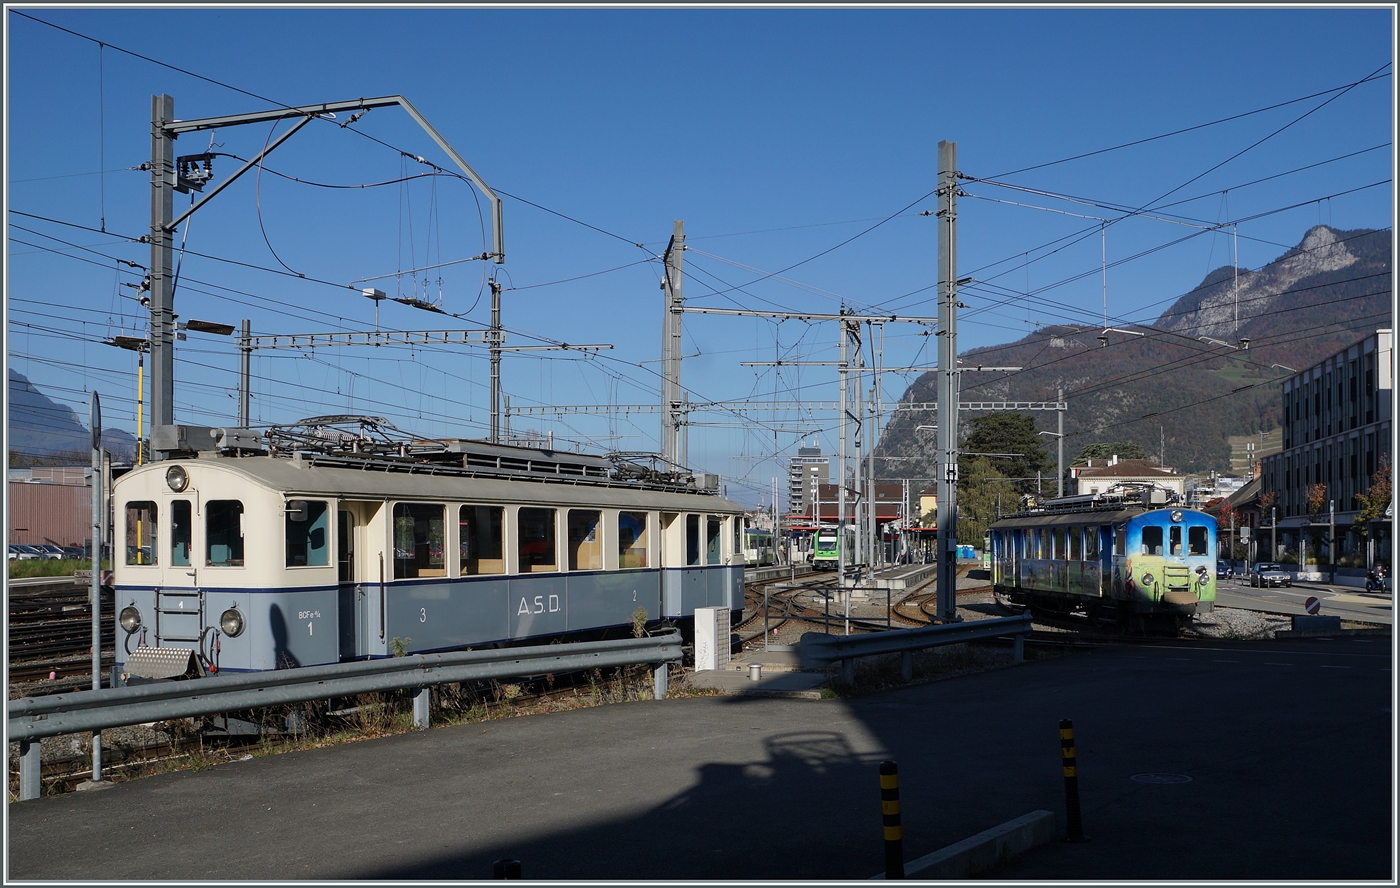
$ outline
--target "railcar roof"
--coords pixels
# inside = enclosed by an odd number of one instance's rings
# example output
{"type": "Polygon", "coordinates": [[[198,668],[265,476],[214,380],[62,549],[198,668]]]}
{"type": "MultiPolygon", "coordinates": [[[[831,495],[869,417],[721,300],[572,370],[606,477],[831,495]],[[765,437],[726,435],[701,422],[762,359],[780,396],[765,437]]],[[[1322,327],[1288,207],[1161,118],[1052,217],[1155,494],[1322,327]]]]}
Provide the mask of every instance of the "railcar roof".
{"type": "MultiPolygon", "coordinates": [[[[1089,510],[1070,512],[1042,513],[1025,514],[1006,517],[993,522],[990,527],[994,529],[1028,528],[1077,524],[1108,524],[1121,523],[1154,511],[1173,511],[1168,509],[1158,509],[1148,510],[1137,508],[1111,510],[1089,510]]],[[[1185,514],[1205,515],[1197,510],[1178,509],[1185,514]]]]}
{"type": "Polygon", "coordinates": [[[194,480],[205,469],[244,475],[258,485],[293,496],[334,496],[347,499],[470,500],[493,502],[522,502],[601,506],[678,511],[742,513],[742,506],[715,495],[652,490],[621,484],[572,483],[569,478],[541,480],[473,477],[453,472],[412,471],[387,471],[380,468],[356,468],[315,465],[309,461],[273,456],[243,456],[177,460],[155,463],[128,473],[124,479],[146,472],[162,472],[171,464],[185,465],[194,480]]]}

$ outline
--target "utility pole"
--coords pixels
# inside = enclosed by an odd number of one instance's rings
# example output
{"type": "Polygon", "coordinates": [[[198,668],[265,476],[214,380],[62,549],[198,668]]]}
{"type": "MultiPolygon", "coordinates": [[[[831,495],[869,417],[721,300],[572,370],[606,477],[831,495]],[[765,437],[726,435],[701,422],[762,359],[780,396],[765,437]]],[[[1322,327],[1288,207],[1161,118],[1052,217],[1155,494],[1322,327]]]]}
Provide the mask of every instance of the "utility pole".
{"type": "MultiPolygon", "coordinates": [[[[838,469],[837,475],[838,491],[837,543],[838,549],[838,591],[843,595],[846,587],[846,565],[849,554],[849,547],[845,538],[846,518],[846,487],[847,411],[848,323],[843,317],[840,327],[840,343],[839,392],[840,404],[839,427],[838,469]]],[[[843,315],[845,310],[843,305],[841,311],[843,315]]]]}
{"type": "Polygon", "coordinates": [[[938,337],[938,417],[937,444],[940,469],[938,473],[937,534],[937,581],[938,619],[943,622],[956,622],[956,604],[957,462],[959,395],[956,340],[957,278],[956,218],[957,190],[956,142],[939,141],[938,275],[939,280],[938,337]]]}
{"type": "Polygon", "coordinates": [[[490,392],[491,408],[489,441],[494,444],[501,443],[500,430],[501,396],[500,373],[501,347],[502,342],[500,308],[501,286],[494,276],[489,281],[492,296],[491,311],[491,324],[489,334],[490,378],[490,392]]]}
{"type": "MultiPolygon", "coordinates": [[[[1064,438],[1063,425],[1064,409],[1057,409],[1057,496],[1064,497],[1064,453],[1063,442],[1064,438]]],[[[1062,388],[1057,388],[1057,403],[1063,403],[1064,397],[1062,388]]]]}
{"type": "Polygon", "coordinates": [[[682,346],[682,332],[681,323],[683,308],[682,283],[684,240],[683,220],[675,220],[673,234],[664,255],[665,276],[662,285],[665,296],[662,366],[663,383],[662,398],[662,450],[664,459],[673,467],[681,468],[678,434],[681,418],[680,378],[682,346]]]}
{"type": "Polygon", "coordinates": [[[250,319],[243,319],[241,324],[240,347],[240,386],[238,428],[248,428],[250,420],[250,374],[251,340],[250,319]]]}
{"type": "Polygon", "coordinates": [[[173,96],[152,96],[150,170],[152,190],[151,204],[149,284],[152,366],[152,439],[160,427],[173,425],[173,343],[174,339],[173,288],[173,197],[175,181],[174,135],[167,126],[174,120],[173,96]]]}
{"type": "Polygon", "coordinates": [[[151,442],[166,442],[174,423],[173,396],[174,291],[173,234],[177,226],[251,169],[260,169],[264,158],[308,123],[319,118],[333,119],[336,112],[361,112],[395,105],[406,111],[492,204],[493,249],[478,258],[504,263],[501,199],[403,96],[386,96],[189,120],[176,120],[171,95],[152,96],[150,172],[151,176],[150,259],[148,274],[152,364],[152,405],[151,442]],[[205,196],[175,218],[173,211],[173,192],[200,192],[212,178],[212,154],[175,157],[174,141],[181,134],[282,120],[294,120],[291,127],[271,141],[255,156],[213,188],[205,196]]]}

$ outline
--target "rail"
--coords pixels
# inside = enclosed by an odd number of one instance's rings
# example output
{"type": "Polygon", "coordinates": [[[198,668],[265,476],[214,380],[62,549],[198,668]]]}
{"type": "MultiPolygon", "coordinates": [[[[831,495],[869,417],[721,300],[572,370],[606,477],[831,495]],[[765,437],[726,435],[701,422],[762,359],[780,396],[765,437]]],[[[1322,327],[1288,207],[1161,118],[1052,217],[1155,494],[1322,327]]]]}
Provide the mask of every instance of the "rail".
{"type": "Polygon", "coordinates": [[[631,639],[460,652],[436,653],[265,672],[217,676],[195,680],[30,697],[7,702],[8,739],[20,744],[20,800],[37,798],[40,790],[40,738],[121,726],[407,688],[417,689],[413,699],[414,727],[428,728],[428,688],[437,684],[505,678],[639,664],[654,664],[654,698],[663,699],[667,690],[666,664],[682,660],[681,635],[674,631],[662,635],[631,639]]]}
{"type": "Polygon", "coordinates": [[[837,662],[842,663],[843,679],[849,684],[854,682],[855,660],[860,657],[902,653],[901,671],[907,681],[912,675],[912,652],[927,648],[981,639],[1015,635],[1014,659],[1019,663],[1024,657],[1024,636],[1032,630],[1032,619],[1028,613],[1015,617],[961,622],[914,629],[889,631],[850,636],[837,636],[820,633],[806,633],[800,639],[799,654],[804,669],[825,668],[837,662]]]}

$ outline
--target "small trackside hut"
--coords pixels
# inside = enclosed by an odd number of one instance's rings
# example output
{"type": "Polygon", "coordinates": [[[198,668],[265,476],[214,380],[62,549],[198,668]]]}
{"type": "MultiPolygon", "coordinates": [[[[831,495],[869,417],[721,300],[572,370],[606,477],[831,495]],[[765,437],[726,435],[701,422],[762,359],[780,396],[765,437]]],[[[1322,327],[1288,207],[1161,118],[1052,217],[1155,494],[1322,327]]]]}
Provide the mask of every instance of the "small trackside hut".
{"type": "Polygon", "coordinates": [[[998,598],[1045,614],[1083,612],[1096,624],[1116,624],[1136,630],[1179,631],[1195,614],[1213,611],[1216,593],[1217,524],[1209,514],[1179,507],[1172,492],[1149,486],[1120,485],[1106,492],[1041,501],[1027,497],[1020,512],[998,519],[990,528],[993,589],[998,598]]]}
{"type": "Polygon", "coordinates": [[[247,435],[223,437],[240,444],[136,467],[113,482],[117,653],[114,673],[120,683],[208,673],[258,671],[611,632],[630,632],[640,608],[647,623],[686,623],[697,607],[743,608],[743,509],[715,494],[717,477],[659,472],[633,461],[471,441],[387,441],[385,420],[359,417],[322,417],[266,433],[266,449],[250,453],[247,435]],[[335,428],[359,423],[358,433],[335,428]]]}

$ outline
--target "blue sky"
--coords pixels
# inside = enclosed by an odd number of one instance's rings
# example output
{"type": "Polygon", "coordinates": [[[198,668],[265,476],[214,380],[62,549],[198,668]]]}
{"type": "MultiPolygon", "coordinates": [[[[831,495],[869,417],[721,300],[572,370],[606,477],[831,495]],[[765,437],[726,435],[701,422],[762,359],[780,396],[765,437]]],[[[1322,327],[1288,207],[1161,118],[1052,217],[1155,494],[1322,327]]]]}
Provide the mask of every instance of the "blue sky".
{"type": "MultiPolygon", "coordinates": [[[[1162,206],[1198,226],[1238,221],[1240,265],[1255,268],[1297,243],[1310,225],[1387,229],[1394,219],[1394,31],[1391,8],[969,9],[88,9],[8,6],[6,16],[7,361],[85,417],[88,390],[101,391],[107,423],[135,430],[135,354],[100,344],[114,334],[144,336],[146,320],[129,287],[140,275],[114,260],[148,263],[149,192],[147,173],[130,170],[149,158],[150,95],[169,92],[182,119],[381,95],[404,94],[505,200],[504,320],[512,345],[557,341],[614,345],[593,359],[546,351],[506,355],[502,383],[513,405],[657,403],[661,341],[660,256],[675,220],[685,220],[688,304],[833,313],[839,307],[936,317],[936,226],[937,142],[955,141],[965,175],[1127,207],[1162,206]],[[21,17],[20,12],[90,37],[86,40],[21,17]]],[[[381,290],[436,302],[459,319],[383,302],[382,329],[478,329],[490,319],[480,261],[412,275],[399,271],[480,254],[485,236],[472,191],[458,179],[423,177],[379,187],[327,190],[276,176],[342,186],[385,182],[430,171],[393,149],[451,164],[401,110],[380,109],[353,125],[379,143],[326,123],[311,124],[190,220],[175,301],[180,318],[251,323],[256,334],[372,329],[374,307],[347,287],[372,276],[381,290]],[[324,284],[192,255],[196,253],[304,275],[324,284]]],[[[1122,214],[972,181],[959,211],[959,273],[985,282],[962,289],[961,349],[1012,341],[1046,323],[1101,323],[1105,303],[1098,221],[1122,214]],[[1090,236],[1049,256],[1044,246],[1078,231],[1090,236]],[[1069,280],[1030,299],[1009,297],[1069,280]]],[[[423,436],[485,436],[489,374],[484,350],[459,348],[255,352],[252,418],[261,425],[332,412],[376,414],[423,436]]],[[[686,315],[683,384],[694,401],[836,399],[833,367],[746,368],[740,361],[835,361],[835,324],[686,315]]],[[[1149,322],[1209,272],[1231,261],[1231,237],[1216,231],[1158,250],[1194,229],[1138,217],[1106,229],[1110,324],[1149,322]]],[[[731,498],[757,504],[803,435],[836,451],[835,413],[787,411],[767,414],[695,413],[689,461],[725,477],[731,498]]],[[[234,340],[192,332],[176,353],[176,421],[230,426],[235,420],[238,355],[234,340]]],[[[589,450],[659,450],[659,417],[516,417],[512,431],[534,430],[589,450]]],[[[887,325],[883,363],[932,367],[937,357],[926,327],[887,325]]],[[[219,130],[213,150],[251,158],[275,133],[265,124],[219,130]]],[[[915,375],[885,374],[882,397],[895,401],[915,375]]],[[[209,135],[185,136],[179,154],[205,152],[209,135]]],[[[216,180],[240,163],[219,157],[216,180]]]]}

